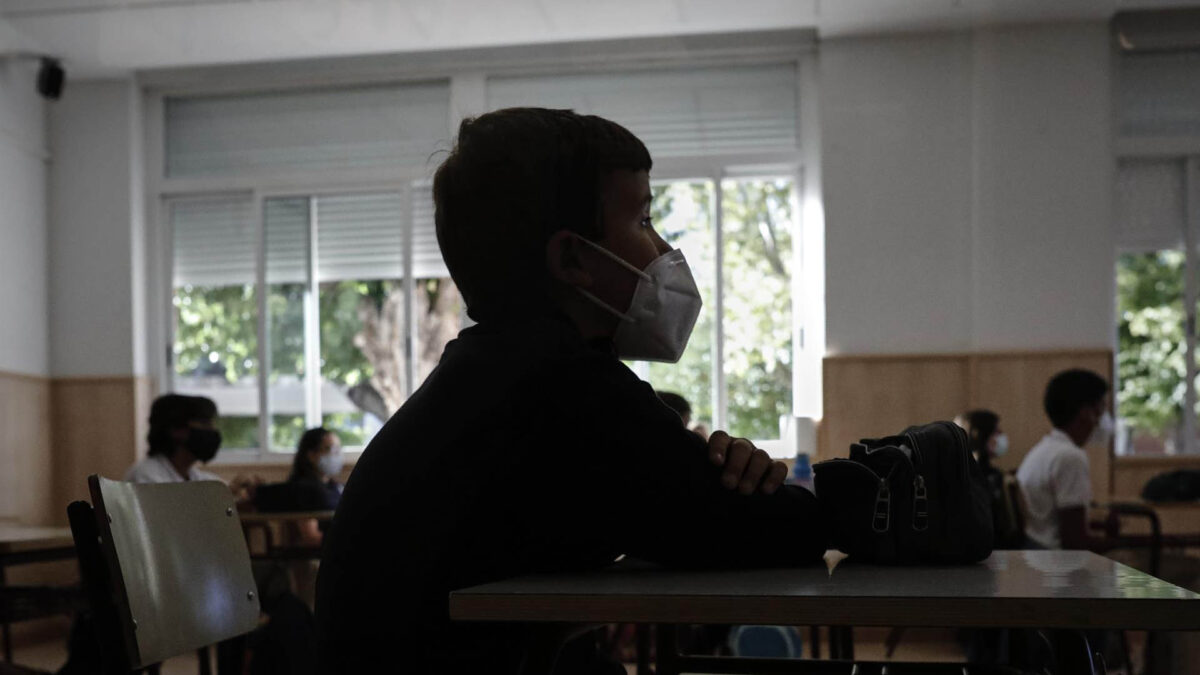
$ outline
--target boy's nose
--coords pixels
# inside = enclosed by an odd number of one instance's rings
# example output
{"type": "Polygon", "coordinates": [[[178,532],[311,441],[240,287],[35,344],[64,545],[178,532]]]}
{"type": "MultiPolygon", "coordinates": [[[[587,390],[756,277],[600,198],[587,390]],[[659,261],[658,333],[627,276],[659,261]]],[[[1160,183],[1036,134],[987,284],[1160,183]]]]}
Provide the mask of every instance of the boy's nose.
{"type": "Polygon", "coordinates": [[[655,230],[654,235],[654,243],[657,251],[660,256],[665,254],[673,250],[673,247],[663,239],[659,233],[655,230]]]}

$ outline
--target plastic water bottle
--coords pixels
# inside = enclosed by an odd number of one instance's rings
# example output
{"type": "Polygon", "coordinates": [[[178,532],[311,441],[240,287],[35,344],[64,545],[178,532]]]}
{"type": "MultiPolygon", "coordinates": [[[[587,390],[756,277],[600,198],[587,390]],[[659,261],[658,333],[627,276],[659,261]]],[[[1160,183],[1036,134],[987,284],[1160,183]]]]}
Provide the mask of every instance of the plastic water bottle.
{"type": "Polygon", "coordinates": [[[812,492],[814,488],[812,471],[809,454],[799,453],[796,456],[795,461],[791,475],[788,481],[790,484],[800,486],[812,492]]]}

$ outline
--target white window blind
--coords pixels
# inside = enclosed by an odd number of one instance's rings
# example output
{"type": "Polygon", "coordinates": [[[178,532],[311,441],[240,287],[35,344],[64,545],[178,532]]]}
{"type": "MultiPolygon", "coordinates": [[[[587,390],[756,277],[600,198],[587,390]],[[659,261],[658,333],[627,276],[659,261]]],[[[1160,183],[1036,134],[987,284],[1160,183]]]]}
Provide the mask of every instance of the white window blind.
{"type": "Polygon", "coordinates": [[[1154,54],[1123,57],[1119,62],[1118,113],[1119,134],[1127,137],[1150,136],[1200,136],[1200,54],[1192,53],[1175,54],[1154,54]]]}
{"type": "Polygon", "coordinates": [[[412,184],[413,255],[413,276],[417,279],[450,277],[449,273],[443,261],[437,240],[434,213],[435,209],[432,194],[432,183],[428,181],[422,181],[412,184]]]}
{"type": "Polygon", "coordinates": [[[403,197],[398,193],[381,193],[322,197],[316,198],[317,236],[317,268],[319,282],[361,279],[398,279],[403,277],[403,197]]]}
{"type": "Polygon", "coordinates": [[[449,83],[438,82],[293,92],[167,99],[165,103],[166,147],[166,172],[169,177],[265,175],[273,172],[320,171],[367,167],[424,165],[434,151],[445,148],[449,136],[449,83]]]}
{"type": "Polygon", "coordinates": [[[487,85],[488,109],[527,106],[573,109],[577,112],[604,116],[629,128],[657,157],[765,151],[790,151],[798,149],[797,115],[798,81],[795,63],[772,65],[611,73],[489,78],[487,85]]]}
{"type": "Polygon", "coordinates": [[[1117,244],[1129,248],[1163,249],[1181,246],[1185,217],[1185,173],[1183,160],[1124,160],[1118,165],[1117,180],[1117,215],[1116,220],[1117,244]]]}
{"type": "Polygon", "coordinates": [[[264,203],[264,224],[266,235],[266,281],[270,284],[304,284],[308,282],[309,228],[310,224],[309,199],[305,197],[269,198],[264,203]]]}
{"type": "Polygon", "coordinates": [[[176,199],[168,203],[173,247],[173,286],[180,287],[188,285],[201,286],[224,286],[254,283],[256,258],[256,221],[251,198],[247,196],[176,199]]]}

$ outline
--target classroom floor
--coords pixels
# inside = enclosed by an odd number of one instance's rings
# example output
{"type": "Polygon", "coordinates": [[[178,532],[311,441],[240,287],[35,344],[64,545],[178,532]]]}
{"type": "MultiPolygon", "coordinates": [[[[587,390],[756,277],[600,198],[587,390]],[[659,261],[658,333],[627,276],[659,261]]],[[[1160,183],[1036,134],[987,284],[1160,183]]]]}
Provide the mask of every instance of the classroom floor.
{"type": "MultiPolygon", "coordinates": [[[[962,661],[964,654],[955,640],[953,631],[944,629],[911,629],[906,631],[892,658],[896,661],[916,661],[931,662],[962,661]]],[[[66,659],[66,650],[64,640],[54,639],[23,645],[14,645],[14,662],[20,665],[50,672],[56,671],[66,659]]],[[[888,631],[884,628],[857,628],[854,632],[856,657],[861,660],[874,661],[886,660],[884,641],[888,631]]],[[[197,675],[198,663],[194,652],[167,661],[163,664],[162,675],[197,675]]],[[[1128,636],[1135,663],[1141,663],[1141,651],[1144,634],[1132,631],[1128,636]]],[[[628,674],[634,675],[636,669],[632,663],[626,666],[628,674]]],[[[822,654],[828,654],[828,645],[822,644],[822,654]]],[[[1110,670],[1113,674],[1126,672],[1122,670],[1110,670]]]]}
{"type": "MultiPolygon", "coordinates": [[[[962,652],[954,640],[953,632],[939,629],[912,629],[906,632],[893,658],[898,661],[957,661],[963,658],[962,652]]],[[[66,660],[66,648],[63,639],[53,639],[30,644],[14,646],[14,663],[54,673],[66,660]]],[[[855,628],[855,649],[857,657],[864,660],[884,660],[885,649],[883,641],[888,629],[855,628]]],[[[193,652],[164,662],[161,675],[196,675],[198,671],[197,657],[193,652]]],[[[636,669],[631,663],[626,670],[632,675],[636,669]]],[[[822,644],[822,654],[828,654],[828,645],[822,644]]]]}
{"type": "MultiPolygon", "coordinates": [[[[14,645],[13,656],[14,663],[30,668],[47,671],[52,673],[62,666],[66,659],[66,649],[65,640],[53,639],[26,645],[14,645]]],[[[190,653],[164,662],[160,675],[198,675],[198,662],[195,653],[190,653]]]]}

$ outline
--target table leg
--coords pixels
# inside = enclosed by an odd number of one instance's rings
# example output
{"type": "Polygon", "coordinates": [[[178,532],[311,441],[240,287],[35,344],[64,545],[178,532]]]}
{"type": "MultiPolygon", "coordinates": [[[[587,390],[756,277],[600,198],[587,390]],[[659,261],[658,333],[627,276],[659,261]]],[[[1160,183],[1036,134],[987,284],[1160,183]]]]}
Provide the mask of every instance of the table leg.
{"type": "Polygon", "coordinates": [[[677,627],[673,624],[657,624],[656,629],[657,644],[656,653],[656,675],[679,675],[677,636],[677,627]]]}
{"type": "Polygon", "coordinates": [[[1056,675],[1078,675],[1082,674],[1099,675],[1102,671],[1097,670],[1093,651],[1085,631],[1081,630],[1057,630],[1053,632],[1055,671],[1056,675]]]}
{"type": "Polygon", "coordinates": [[[821,658],[820,635],[820,631],[819,626],[810,626],[809,632],[810,638],[810,657],[815,660],[821,658]]]}
{"type": "Polygon", "coordinates": [[[636,650],[636,671],[637,675],[650,675],[651,624],[635,624],[636,650]]]}
{"type": "MultiPolygon", "coordinates": [[[[4,662],[8,663],[12,663],[12,650],[10,626],[6,621],[0,627],[0,634],[2,634],[4,662]]],[[[0,593],[6,585],[5,569],[3,565],[0,565],[0,593]]]]}

